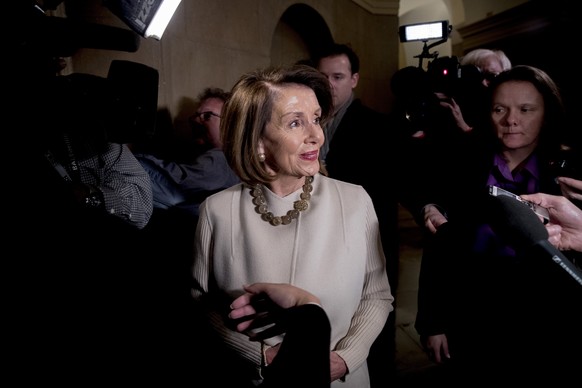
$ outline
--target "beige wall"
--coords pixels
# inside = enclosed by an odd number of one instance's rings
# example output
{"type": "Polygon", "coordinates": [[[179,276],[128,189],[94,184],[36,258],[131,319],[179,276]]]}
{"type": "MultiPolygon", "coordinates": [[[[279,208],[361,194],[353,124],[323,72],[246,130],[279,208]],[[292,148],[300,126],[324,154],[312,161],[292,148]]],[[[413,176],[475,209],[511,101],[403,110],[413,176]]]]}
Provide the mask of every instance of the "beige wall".
{"type": "MultiPolygon", "coordinates": [[[[230,89],[243,72],[286,61],[293,62],[303,58],[307,54],[304,44],[294,31],[280,22],[281,16],[288,7],[299,2],[288,0],[183,0],[160,41],[141,38],[140,47],[136,53],[82,48],[71,58],[68,71],[106,76],[111,60],[120,59],[142,63],[158,70],[160,77],[159,86],[158,109],[167,109],[178,126],[183,125],[186,119],[193,111],[193,100],[204,87],[213,86],[230,89]]],[[[392,101],[390,78],[398,69],[398,15],[374,15],[351,0],[306,0],[300,2],[309,6],[321,16],[336,42],[350,43],[361,58],[360,83],[355,93],[368,104],[378,110],[388,112],[392,101]]],[[[73,7],[67,3],[66,13],[69,18],[78,18],[90,22],[126,28],[125,24],[102,5],[100,0],[89,0],[73,7]]]]}

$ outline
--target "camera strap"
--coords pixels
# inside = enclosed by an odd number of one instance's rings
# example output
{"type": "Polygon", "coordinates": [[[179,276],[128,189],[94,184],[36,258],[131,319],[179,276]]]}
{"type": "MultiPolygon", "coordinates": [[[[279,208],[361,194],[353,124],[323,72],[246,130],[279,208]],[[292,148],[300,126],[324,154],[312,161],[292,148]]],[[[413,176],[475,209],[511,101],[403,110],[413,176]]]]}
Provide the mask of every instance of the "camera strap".
{"type": "MultiPolygon", "coordinates": [[[[65,132],[62,137],[67,148],[67,153],[69,160],[69,164],[71,169],[78,181],[80,181],[80,174],[79,169],[73,150],[70,138],[65,132]]],[[[53,154],[50,150],[46,150],[45,156],[48,161],[62,178],[67,182],[73,182],[73,180],[63,165],[55,158],[53,154]]]]}

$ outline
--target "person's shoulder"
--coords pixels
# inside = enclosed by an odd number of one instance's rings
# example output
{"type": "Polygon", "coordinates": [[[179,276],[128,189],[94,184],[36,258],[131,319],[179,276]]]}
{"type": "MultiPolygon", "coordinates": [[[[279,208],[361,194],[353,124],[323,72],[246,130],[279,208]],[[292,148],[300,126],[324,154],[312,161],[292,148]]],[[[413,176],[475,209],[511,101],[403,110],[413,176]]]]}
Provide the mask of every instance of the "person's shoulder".
{"type": "Polygon", "coordinates": [[[319,175],[321,180],[321,186],[333,186],[337,188],[337,190],[345,194],[356,195],[361,195],[363,194],[368,195],[364,188],[360,185],[330,177],[322,175],[319,175]]]}
{"type": "Polygon", "coordinates": [[[360,98],[357,98],[353,100],[348,109],[353,110],[361,111],[384,117],[388,117],[388,114],[383,113],[365,104],[360,98]]]}
{"type": "Polygon", "coordinates": [[[368,192],[360,185],[325,176],[321,176],[320,182],[322,194],[325,193],[324,195],[331,201],[346,209],[373,209],[373,206],[371,198],[368,192]]]}
{"type": "Polygon", "coordinates": [[[152,162],[158,164],[164,161],[158,157],[157,156],[152,154],[139,152],[140,153],[133,153],[134,157],[139,161],[142,162],[152,162]]]}
{"type": "Polygon", "coordinates": [[[230,187],[223,189],[206,197],[201,203],[200,206],[201,212],[204,208],[204,212],[206,212],[206,209],[212,209],[211,212],[214,213],[220,210],[229,209],[232,202],[237,195],[240,196],[242,191],[244,187],[244,183],[238,183],[230,187]]]}
{"type": "Polygon", "coordinates": [[[244,184],[242,183],[238,183],[232,186],[221,190],[208,196],[207,199],[208,200],[219,202],[226,200],[229,200],[235,194],[240,193],[240,191],[244,188],[244,184]]]}
{"type": "Polygon", "coordinates": [[[369,106],[364,104],[360,99],[354,99],[348,108],[346,115],[354,117],[358,117],[359,121],[363,120],[367,122],[372,122],[382,124],[389,124],[390,115],[379,111],[374,109],[369,106]]]}
{"type": "Polygon", "coordinates": [[[215,147],[211,147],[213,148],[209,148],[200,154],[198,157],[205,156],[205,155],[208,156],[209,155],[213,157],[220,157],[225,158],[225,156],[224,152],[221,148],[215,147]]]}

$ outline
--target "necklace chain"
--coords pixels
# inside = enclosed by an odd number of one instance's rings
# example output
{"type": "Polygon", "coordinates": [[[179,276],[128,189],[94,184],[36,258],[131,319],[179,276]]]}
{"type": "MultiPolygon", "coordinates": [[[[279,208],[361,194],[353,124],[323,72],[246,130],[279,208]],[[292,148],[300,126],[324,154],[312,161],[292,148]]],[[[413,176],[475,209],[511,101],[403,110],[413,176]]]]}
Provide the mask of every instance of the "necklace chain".
{"type": "Polygon", "coordinates": [[[266,199],[264,195],[262,186],[258,183],[251,189],[250,193],[253,198],[252,203],[256,205],[255,210],[260,214],[262,219],[274,226],[290,224],[292,220],[298,218],[301,211],[305,211],[309,206],[309,202],[313,188],[312,184],[313,180],[313,176],[306,176],[304,185],[303,186],[303,191],[300,195],[301,199],[294,202],[293,209],[289,210],[286,215],[276,216],[268,210],[266,199]]]}

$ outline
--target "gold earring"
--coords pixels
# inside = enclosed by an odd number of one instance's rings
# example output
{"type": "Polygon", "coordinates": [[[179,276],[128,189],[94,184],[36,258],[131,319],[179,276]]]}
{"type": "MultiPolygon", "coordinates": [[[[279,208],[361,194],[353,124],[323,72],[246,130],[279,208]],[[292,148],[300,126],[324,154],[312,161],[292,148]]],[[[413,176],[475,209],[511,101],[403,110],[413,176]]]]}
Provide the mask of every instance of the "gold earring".
{"type": "Polygon", "coordinates": [[[258,157],[260,162],[264,162],[266,159],[266,155],[263,153],[259,153],[258,157]]]}

